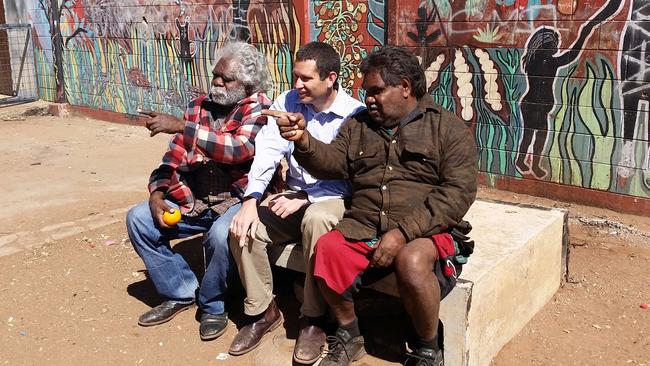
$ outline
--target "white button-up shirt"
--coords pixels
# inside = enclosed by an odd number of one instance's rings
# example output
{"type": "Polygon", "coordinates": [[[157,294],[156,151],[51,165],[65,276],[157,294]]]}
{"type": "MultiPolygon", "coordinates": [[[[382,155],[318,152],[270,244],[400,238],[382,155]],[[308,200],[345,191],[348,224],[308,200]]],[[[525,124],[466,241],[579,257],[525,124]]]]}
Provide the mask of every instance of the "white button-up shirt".
{"type": "MultiPolygon", "coordinates": [[[[248,178],[248,184],[245,195],[260,198],[270,182],[277,167],[283,157],[288,160],[287,185],[290,190],[303,191],[308,195],[309,201],[316,202],[328,199],[349,196],[351,192],[349,182],[340,180],[320,180],[313,177],[299,165],[292,155],[294,148],[294,143],[283,139],[274,118],[268,116],[268,121],[255,138],[256,152],[248,178]]],[[[295,113],[299,112],[304,116],[307,123],[306,130],[315,138],[325,143],[330,143],[336,136],[340,127],[348,117],[364,109],[364,104],[348,95],[345,91],[340,88],[331,106],[322,112],[315,112],[311,105],[301,103],[296,90],[287,91],[278,96],[270,109],[295,113]]]]}

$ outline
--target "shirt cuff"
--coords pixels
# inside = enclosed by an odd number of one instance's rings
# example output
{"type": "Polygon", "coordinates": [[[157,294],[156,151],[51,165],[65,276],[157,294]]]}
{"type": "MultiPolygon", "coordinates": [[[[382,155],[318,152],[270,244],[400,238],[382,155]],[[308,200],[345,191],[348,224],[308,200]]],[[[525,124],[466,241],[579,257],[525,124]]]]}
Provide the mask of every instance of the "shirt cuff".
{"type": "Polygon", "coordinates": [[[253,192],[249,194],[245,196],[244,195],[244,200],[246,200],[246,198],[251,197],[257,200],[257,201],[261,201],[262,195],[261,193],[257,192],[253,192]]]}
{"type": "Polygon", "coordinates": [[[251,197],[255,197],[259,200],[263,195],[263,193],[266,189],[266,185],[262,183],[257,181],[252,180],[254,181],[249,180],[248,185],[246,191],[245,189],[244,197],[251,196],[251,197]]]}

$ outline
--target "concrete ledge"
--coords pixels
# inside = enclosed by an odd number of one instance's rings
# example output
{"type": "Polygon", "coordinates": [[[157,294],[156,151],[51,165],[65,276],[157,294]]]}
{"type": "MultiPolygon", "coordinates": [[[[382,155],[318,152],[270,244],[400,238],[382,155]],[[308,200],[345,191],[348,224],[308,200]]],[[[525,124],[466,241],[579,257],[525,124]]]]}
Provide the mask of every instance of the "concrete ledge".
{"type": "MultiPolygon", "coordinates": [[[[471,236],[476,243],[475,253],[464,268],[457,287],[442,301],[441,318],[445,325],[445,361],[448,366],[463,365],[479,366],[488,365],[501,348],[521,330],[525,325],[552,297],[558,288],[565,273],[564,261],[567,257],[567,246],[563,245],[566,210],[546,209],[483,201],[476,201],[465,218],[474,226],[471,236]]],[[[300,246],[270,246],[268,250],[272,263],[282,267],[304,272],[300,246]]],[[[398,295],[394,276],[390,276],[371,287],[376,290],[393,295],[398,295]]]]}

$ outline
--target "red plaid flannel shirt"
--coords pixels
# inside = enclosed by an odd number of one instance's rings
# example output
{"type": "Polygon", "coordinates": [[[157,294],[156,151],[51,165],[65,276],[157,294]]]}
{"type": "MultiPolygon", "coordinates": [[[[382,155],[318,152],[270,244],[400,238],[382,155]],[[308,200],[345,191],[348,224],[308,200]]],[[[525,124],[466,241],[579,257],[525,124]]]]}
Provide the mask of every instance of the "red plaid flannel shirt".
{"type": "Polygon", "coordinates": [[[230,170],[233,183],[233,192],[239,195],[243,194],[248,180],[247,176],[255,151],[254,139],[259,130],[267,123],[267,118],[261,115],[261,110],[269,108],[272,102],[263,92],[252,95],[240,101],[226,117],[218,130],[211,129],[212,114],[201,106],[207,96],[200,96],[190,101],[184,116],[186,122],[184,133],[175,135],[170,141],[168,151],[164,154],[161,164],[151,174],[148,188],[150,193],[159,190],[165,191],[168,198],[178,203],[183,213],[191,211],[194,204],[194,195],[183,179],[183,172],[187,172],[208,160],[213,160],[219,163],[232,165],[230,170]]]}

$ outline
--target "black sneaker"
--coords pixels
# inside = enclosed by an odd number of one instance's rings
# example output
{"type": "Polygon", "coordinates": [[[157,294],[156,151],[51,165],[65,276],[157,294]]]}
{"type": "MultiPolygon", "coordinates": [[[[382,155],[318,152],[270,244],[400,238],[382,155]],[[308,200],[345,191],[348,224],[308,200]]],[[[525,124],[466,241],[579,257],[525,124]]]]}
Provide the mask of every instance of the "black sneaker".
{"type": "Polygon", "coordinates": [[[139,325],[144,326],[150,326],[162,324],[169,321],[179,313],[188,309],[194,305],[194,299],[180,301],[168,300],[141,315],[138,320],[139,325]]]}
{"type": "Polygon", "coordinates": [[[444,366],[444,359],[442,350],[437,350],[424,348],[420,348],[411,353],[407,353],[404,366],[444,366]]]}
{"type": "Polygon", "coordinates": [[[226,311],[225,313],[221,314],[213,314],[203,313],[201,317],[199,330],[200,338],[205,341],[215,339],[222,335],[222,334],[226,332],[228,323],[228,315],[226,311]]]}
{"type": "Polygon", "coordinates": [[[339,327],[334,336],[328,336],[326,340],[328,345],[328,349],[325,353],[325,356],[319,366],[347,366],[351,364],[351,362],[358,360],[365,355],[364,341],[363,336],[351,337],[349,333],[339,327]]]}

